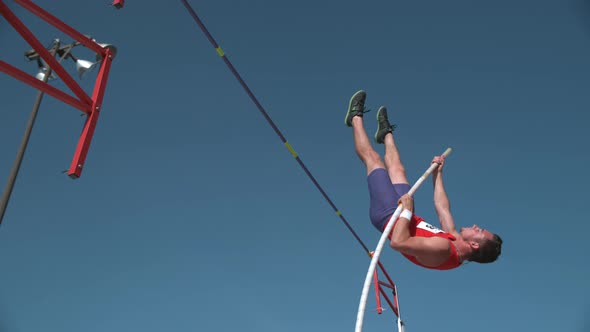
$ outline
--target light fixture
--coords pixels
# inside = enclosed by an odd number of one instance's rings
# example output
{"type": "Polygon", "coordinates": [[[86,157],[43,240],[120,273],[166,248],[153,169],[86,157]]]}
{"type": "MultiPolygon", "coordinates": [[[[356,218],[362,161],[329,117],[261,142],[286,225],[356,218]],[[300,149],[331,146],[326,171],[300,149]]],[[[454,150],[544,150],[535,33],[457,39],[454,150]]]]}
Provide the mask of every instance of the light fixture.
{"type": "MultiPolygon", "coordinates": [[[[117,53],[117,49],[114,45],[110,44],[103,44],[99,43],[97,44],[103,48],[106,48],[110,50],[111,52],[112,58],[114,58],[115,57],[117,53]]],[[[97,54],[96,57],[96,61],[102,61],[102,56],[101,54],[97,54]]]]}
{"type": "Polygon", "coordinates": [[[53,80],[57,78],[53,72],[53,70],[51,73],[48,79],[46,80],[45,79],[45,77],[48,71],[48,67],[44,65],[40,58],[37,58],[37,62],[39,70],[35,77],[39,80],[43,81],[47,81],[53,80]]]}
{"type": "Polygon", "coordinates": [[[75,56],[70,53],[70,54],[67,55],[67,57],[72,59],[75,63],[76,67],[76,70],[79,75],[80,79],[81,79],[86,72],[93,69],[97,62],[93,62],[86,60],[76,58],[75,56]]]}
{"type": "Polygon", "coordinates": [[[92,70],[97,63],[95,62],[90,62],[92,61],[78,59],[77,61],[76,59],[76,68],[80,78],[82,78],[85,73],[90,70],[92,70]]]}

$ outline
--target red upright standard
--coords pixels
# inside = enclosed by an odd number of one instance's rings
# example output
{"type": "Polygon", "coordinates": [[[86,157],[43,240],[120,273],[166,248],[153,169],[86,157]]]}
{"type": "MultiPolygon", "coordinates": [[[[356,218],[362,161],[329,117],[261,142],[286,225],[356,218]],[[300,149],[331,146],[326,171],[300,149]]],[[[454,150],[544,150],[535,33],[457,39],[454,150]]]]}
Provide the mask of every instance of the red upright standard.
{"type": "Polygon", "coordinates": [[[112,61],[117,49],[110,45],[99,44],[93,39],[82,34],[29,0],[13,0],[18,4],[58,29],[95,53],[100,61],[100,68],[94,86],[92,97],[88,95],[72,77],[41,43],[19,18],[8,8],[4,1],[0,0],[0,13],[33,48],[45,62],[63,81],[75,96],[69,94],[48,84],[5,62],[0,59],[0,70],[17,79],[58,99],[65,103],[74,107],[86,114],[87,118],[69,169],[67,173],[70,177],[75,179],[80,177],[101,109],[102,102],[112,61]]]}

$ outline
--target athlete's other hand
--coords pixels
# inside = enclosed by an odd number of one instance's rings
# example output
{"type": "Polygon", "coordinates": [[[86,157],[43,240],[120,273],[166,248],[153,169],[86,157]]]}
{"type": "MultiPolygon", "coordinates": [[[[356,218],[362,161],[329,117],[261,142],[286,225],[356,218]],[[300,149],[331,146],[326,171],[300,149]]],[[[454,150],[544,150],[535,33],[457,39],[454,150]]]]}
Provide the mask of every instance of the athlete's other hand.
{"type": "Polygon", "coordinates": [[[442,170],[444,166],[445,160],[445,156],[443,155],[439,156],[435,156],[432,161],[432,163],[435,163],[439,165],[436,170],[440,173],[442,170]]]}
{"type": "Polygon", "coordinates": [[[407,210],[413,211],[413,198],[408,194],[404,194],[400,199],[398,203],[401,203],[404,209],[409,209],[407,210]]]}

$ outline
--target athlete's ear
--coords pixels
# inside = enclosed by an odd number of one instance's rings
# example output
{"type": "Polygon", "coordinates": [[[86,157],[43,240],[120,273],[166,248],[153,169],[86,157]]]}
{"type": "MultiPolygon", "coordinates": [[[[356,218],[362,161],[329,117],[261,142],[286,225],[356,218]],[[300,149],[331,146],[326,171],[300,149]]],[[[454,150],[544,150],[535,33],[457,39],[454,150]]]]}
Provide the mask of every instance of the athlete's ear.
{"type": "Polygon", "coordinates": [[[469,243],[472,249],[476,250],[479,249],[479,245],[480,246],[478,242],[472,241],[469,242],[469,243]]]}

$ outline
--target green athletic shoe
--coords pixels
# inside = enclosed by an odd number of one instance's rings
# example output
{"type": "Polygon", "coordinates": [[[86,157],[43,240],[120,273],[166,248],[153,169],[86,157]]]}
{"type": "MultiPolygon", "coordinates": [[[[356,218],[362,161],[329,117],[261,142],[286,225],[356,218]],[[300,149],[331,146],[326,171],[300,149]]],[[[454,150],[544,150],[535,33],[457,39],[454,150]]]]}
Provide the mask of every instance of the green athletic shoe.
{"type": "Polygon", "coordinates": [[[397,125],[391,125],[388,119],[386,106],[381,106],[377,113],[377,119],[378,127],[376,132],[374,136],[374,139],[377,144],[384,144],[384,138],[388,132],[389,133],[393,132],[397,125]]]}
{"type": "Polygon", "coordinates": [[[345,123],[348,127],[352,127],[352,120],[354,116],[363,116],[363,113],[366,113],[364,105],[366,98],[366,94],[363,90],[359,90],[351,97],[347,113],[346,112],[345,123]]]}

